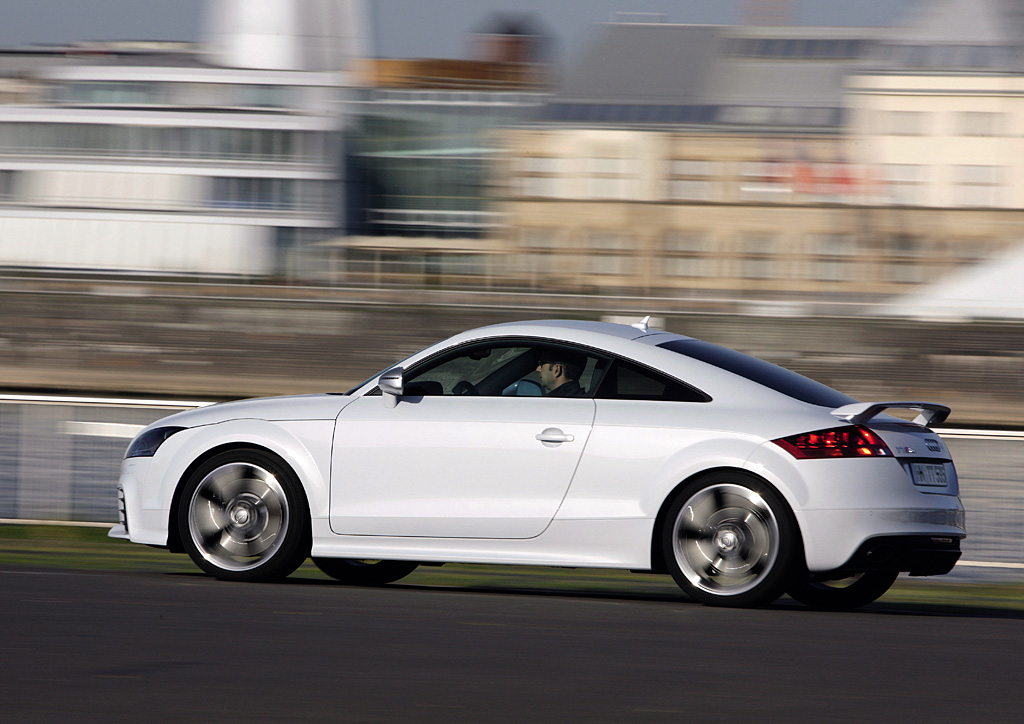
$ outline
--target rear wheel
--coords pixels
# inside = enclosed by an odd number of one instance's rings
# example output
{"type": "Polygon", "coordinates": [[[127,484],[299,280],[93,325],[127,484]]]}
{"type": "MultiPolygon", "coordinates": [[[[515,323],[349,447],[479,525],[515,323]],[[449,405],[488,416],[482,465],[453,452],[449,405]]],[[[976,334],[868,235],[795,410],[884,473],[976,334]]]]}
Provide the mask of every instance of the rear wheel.
{"type": "Polygon", "coordinates": [[[372,586],[382,585],[396,581],[406,576],[415,570],[419,564],[415,562],[380,560],[364,560],[314,557],[313,562],[321,571],[345,584],[372,586]]]}
{"type": "Polygon", "coordinates": [[[823,581],[813,581],[807,578],[792,584],[787,591],[790,597],[810,607],[825,610],[849,610],[869,604],[886,593],[898,577],[898,571],[870,571],[839,580],[823,581]]]}
{"type": "Polygon", "coordinates": [[[755,606],[770,603],[781,595],[787,584],[798,536],[792,514],[779,494],[760,478],[739,471],[702,476],[683,488],[670,505],[663,532],[663,551],[669,570],[677,584],[691,597],[706,604],[724,606],[755,606]]]}
{"type": "Polygon", "coordinates": [[[223,580],[246,581],[264,581],[282,578],[293,572],[309,554],[310,541],[308,508],[299,482],[291,469],[277,457],[258,450],[235,450],[216,455],[201,465],[190,477],[183,490],[178,512],[179,533],[185,549],[196,564],[207,573],[223,580]]]}

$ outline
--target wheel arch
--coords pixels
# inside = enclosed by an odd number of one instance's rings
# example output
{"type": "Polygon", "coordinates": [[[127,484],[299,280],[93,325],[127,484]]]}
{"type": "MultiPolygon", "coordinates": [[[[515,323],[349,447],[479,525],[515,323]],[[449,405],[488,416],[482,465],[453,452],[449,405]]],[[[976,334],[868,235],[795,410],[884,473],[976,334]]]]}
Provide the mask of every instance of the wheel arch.
{"type": "Polygon", "coordinates": [[[169,507],[167,525],[168,535],[167,546],[170,551],[181,553],[185,552],[177,522],[184,488],[196,470],[212,458],[222,453],[234,451],[256,451],[271,456],[283,466],[290,470],[299,483],[298,487],[302,497],[301,502],[307,517],[309,516],[309,497],[301,476],[294,466],[276,451],[264,445],[241,441],[221,444],[208,449],[192,460],[179,477],[176,483],[169,507]]]}
{"type": "Polygon", "coordinates": [[[795,549],[798,553],[798,564],[806,567],[806,556],[799,518],[796,514],[787,494],[771,481],[758,473],[741,467],[724,465],[706,469],[693,473],[673,487],[662,501],[652,527],[650,544],[651,556],[651,570],[658,573],[667,573],[668,571],[661,542],[663,529],[666,523],[670,506],[682,490],[698,479],[705,476],[724,473],[739,473],[757,479],[776,493],[785,506],[793,524],[796,536],[795,549]]]}

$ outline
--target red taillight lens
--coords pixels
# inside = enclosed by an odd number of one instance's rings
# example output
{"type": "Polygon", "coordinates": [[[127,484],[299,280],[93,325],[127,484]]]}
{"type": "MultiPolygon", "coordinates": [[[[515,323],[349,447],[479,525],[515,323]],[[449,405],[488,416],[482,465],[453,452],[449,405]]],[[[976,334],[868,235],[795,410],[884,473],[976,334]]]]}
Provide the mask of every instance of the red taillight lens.
{"type": "Polygon", "coordinates": [[[837,428],[822,430],[795,435],[772,441],[799,459],[815,459],[849,457],[891,457],[892,453],[880,437],[864,426],[845,426],[837,428]]]}

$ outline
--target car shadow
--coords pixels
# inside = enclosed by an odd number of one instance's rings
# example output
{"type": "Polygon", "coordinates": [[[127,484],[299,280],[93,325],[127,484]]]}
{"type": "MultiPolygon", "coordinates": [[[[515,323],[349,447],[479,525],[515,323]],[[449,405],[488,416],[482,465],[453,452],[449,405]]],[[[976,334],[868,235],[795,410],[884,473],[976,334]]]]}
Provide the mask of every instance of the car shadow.
{"type": "MultiPolygon", "coordinates": [[[[579,599],[672,604],[690,606],[704,606],[679,590],[668,589],[664,591],[608,589],[589,587],[584,583],[563,587],[486,583],[463,583],[455,584],[419,583],[407,580],[375,587],[348,585],[326,578],[294,575],[282,581],[271,583],[242,583],[233,585],[256,586],[336,587],[354,590],[388,592],[407,592],[468,596],[476,595],[563,599],[579,599]]],[[[841,612],[815,610],[785,596],[771,604],[755,609],[721,609],[738,611],[747,610],[770,611],[808,615],[907,616],[957,618],[981,618],[1015,620],[1024,620],[1024,609],[1014,607],[1020,605],[1018,601],[1008,599],[1005,606],[998,601],[964,594],[959,601],[947,593],[951,600],[914,602],[882,599],[858,609],[841,612]]],[[[163,575],[213,580],[200,571],[192,572],[168,572],[163,575]]],[[[639,578],[638,589],[644,589],[643,579],[639,578]]]]}

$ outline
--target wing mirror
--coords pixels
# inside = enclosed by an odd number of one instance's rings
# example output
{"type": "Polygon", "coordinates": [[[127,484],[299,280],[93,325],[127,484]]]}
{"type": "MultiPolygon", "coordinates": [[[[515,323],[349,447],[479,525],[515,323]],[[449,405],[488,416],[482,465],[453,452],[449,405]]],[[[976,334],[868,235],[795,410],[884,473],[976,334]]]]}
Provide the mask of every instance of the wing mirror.
{"type": "Polygon", "coordinates": [[[398,398],[403,394],[404,386],[404,369],[401,367],[394,367],[384,372],[378,380],[378,386],[382,393],[384,403],[386,407],[391,408],[395,407],[398,402],[398,398]]]}

